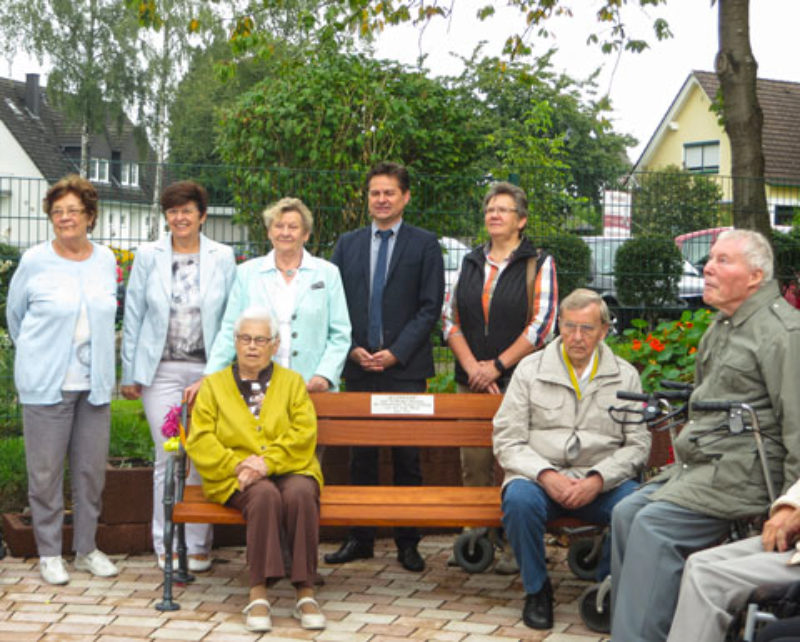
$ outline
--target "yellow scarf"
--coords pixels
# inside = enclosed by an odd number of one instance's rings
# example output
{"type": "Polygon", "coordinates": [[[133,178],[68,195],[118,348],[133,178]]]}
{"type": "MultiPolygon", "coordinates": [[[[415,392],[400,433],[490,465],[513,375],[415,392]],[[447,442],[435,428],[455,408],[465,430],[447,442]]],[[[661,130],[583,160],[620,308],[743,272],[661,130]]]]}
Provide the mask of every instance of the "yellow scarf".
{"type": "MultiPolygon", "coordinates": [[[[579,401],[582,397],[579,380],[572,365],[564,345],[562,344],[562,355],[569,374],[570,380],[576,393],[577,398],[579,401]]],[[[592,356],[593,363],[589,378],[590,383],[596,374],[599,363],[599,356],[596,348],[592,356]]]]}

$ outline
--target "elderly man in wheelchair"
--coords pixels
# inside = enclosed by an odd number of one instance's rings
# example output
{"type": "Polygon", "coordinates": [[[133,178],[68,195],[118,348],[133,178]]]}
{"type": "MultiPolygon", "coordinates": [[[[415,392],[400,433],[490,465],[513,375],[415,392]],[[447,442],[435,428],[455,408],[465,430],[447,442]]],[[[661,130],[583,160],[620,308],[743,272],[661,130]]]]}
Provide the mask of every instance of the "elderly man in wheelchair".
{"type": "MultiPolygon", "coordinates": [[[[773,279],[773,254],[768,241],[761,234],[747,230],[729,230],[718,237],[704,270],[704,301],[719,312],[699,344],[690,419],[673,444],[678,462],[615,507],[612,519],[612,640],[621,642],[662,641],[669,635],[687,556],[721,542],[731,531],[732,522],[765,514],[773,498],[772,488],[785,489],[800,476],[800,395],[796,390],[800,375],[800,314],[783,300],[773,279]],[[754,411],[748,420],[743,410],[754,411]]],[[[726,595],[712,589],[705,601],[688,596],[693,609],[689,616],[677,615],[671,640],[718,640],[711,631],[725,628],[726,595]]],[[[768,546],[777,547],[785,513],[778,503],[766,535],[768,546]]],[[[701,566],[692,562],[682,587],[698,586],[694,568],[701,566]]]]}

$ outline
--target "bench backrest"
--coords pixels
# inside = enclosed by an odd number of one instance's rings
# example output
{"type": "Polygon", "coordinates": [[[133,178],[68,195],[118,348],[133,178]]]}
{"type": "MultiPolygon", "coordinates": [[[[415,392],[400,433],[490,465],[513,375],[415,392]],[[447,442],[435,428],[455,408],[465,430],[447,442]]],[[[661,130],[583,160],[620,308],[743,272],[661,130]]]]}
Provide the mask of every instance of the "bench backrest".
{"type": "Polygon", "coordinates": [[[342,446],[353,445],[376,446],[492,446],[492,419],[502,400],[502,395],[478,394],[424,394],[341,392],[337,393],[315,393],[311,395],[318,418],[318,445],[342,446]],[[384,412],[374,412],[376,405],[383,401],[384,412]]]}

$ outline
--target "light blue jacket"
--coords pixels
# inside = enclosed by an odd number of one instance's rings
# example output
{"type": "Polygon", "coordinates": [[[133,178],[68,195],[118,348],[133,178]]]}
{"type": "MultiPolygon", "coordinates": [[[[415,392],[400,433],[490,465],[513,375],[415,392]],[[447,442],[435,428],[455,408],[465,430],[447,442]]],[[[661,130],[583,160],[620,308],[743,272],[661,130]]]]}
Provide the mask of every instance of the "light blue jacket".
{"type": "MultiPolygon", "coordinates": [[[[334,389],[338,388],[339,378],[351,344],[351,327],[343,288],[338,268],[327,261],[313,256],[305,251],[297,276],[297,297],[291,328],[291,351],[289,367],[299,373],[306,382],[314,375],[326,377],[334,389]]],[[[211,374],[229,365],[235,355],[233,330],[235,322],[243,311],[250,306],[263,306],[275,312],[270,300],[265,282],[268,274],[278,274],[273,262],[265,257],[259,257],[239,265],[224,317],[206,366],[206,374],[211,374]]]]}
{"type": "MultiPolygon", "coordinates": [[[[121,353],[122,367],[122,385],[140,384],[150,386],[162,357],[167,338],[172,290],[172,242],[171,234],[163,239],[140,246],[136,253],[126,295],[121,353]]],[[[201,233],[200,238],[200,278],[201,314],[205,352],[208,357],[219,328],[236,270],[233,250],[229,246],[213,241],[201,233]]]]}
{"type": "Polygon", "coordinates": [[[91,357],[89,402],[94,405],[109,404],[115,381],[116,262],[113,253],[106,247],[93,243],[93,254],[85,261],[74,261],[62,258],[53,249],[50,240],[26,250],[9,285],[6,311],[9,333],[16,346],[14,377],[20,400],[23,404],[52,405],[62,401],[61,390],[68,366],[74,332],[82,302],[86,305],[89,322],[91,357]]]}

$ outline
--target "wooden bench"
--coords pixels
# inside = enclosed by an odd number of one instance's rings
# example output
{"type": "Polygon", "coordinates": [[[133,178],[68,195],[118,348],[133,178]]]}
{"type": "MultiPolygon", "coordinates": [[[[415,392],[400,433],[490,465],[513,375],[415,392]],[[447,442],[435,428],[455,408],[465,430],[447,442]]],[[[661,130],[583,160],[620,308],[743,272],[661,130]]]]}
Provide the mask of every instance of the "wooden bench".
{"type": "MultiPolygon", "coordinates": [[[[318,418],[318,444],[326,446],[406,446],[433,447],[492,446],[492,419],[502,399],[500,395],[474,394],[428,394],[420,395],[343,392],[339,393],[316,393],[311,395],[318,418]],[[383,402],[399,412],[374,412],[373,404],[383,402]],[[420,405],[427,405],[429,412],[419,413],[420,405]]],[[[501,524],[500,487],[426,486],[417,487],[325,485],[321,493],[320,524],[327,526],[493,527],[501,524]]],[[[245,524],[240,511],[205,500],[200,486],[183,486],[183,450],[181,456],[169,458],[165,483],[165,525],[164,540],[166,552],[163,599],[156,607],[160,611],[180,608],[172,599],[172,583],[190,581],[191,577],[187,572],[184,527],[185,523],[245,524]],[[174,534],[178,539],[179,570],[173,571],[172,554],[174,534]],[[172,470],[178,465],[178,483],[174,484],[172,470]]],[[[577,526],[584,523],[565,517],[552,526],[577,526]]]]}

